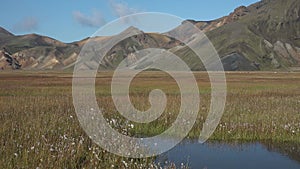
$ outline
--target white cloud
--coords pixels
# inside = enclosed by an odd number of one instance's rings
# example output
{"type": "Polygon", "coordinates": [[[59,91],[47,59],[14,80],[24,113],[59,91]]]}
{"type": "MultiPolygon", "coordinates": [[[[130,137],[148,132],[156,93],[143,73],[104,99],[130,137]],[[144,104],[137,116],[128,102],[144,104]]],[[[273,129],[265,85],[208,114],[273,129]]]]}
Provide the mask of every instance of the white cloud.
{"type": "Polygon", "coordinates": [[[18,23],[13,26],[13,30],[14,30],[18,32],[26,32],[36,30],[38,26],[38,22],[36,18],[34,17],[27,17],[23,19],[18,23]]]}
{"type": "Polygon", "coordinates": [[[132,14],[139,12],[137,9],[131,8],[126,4],[122,3],[118,3],[113,0],[110,0],[110,4],[114,14],[118,17],[120,17],[132,14]]]}
{"type": "Polygon", "coordinates": [[[75,20],[76,21],[83,26],[92,27],[97,27],[97,28],[105,24],[106,22],[104,18],[100,12],[98,11],[93,11],[92,15],[90,16],[88,16],[84,14],[79,11],[75,11],[74,13],[73,11],[73,16],[75,20]]]}

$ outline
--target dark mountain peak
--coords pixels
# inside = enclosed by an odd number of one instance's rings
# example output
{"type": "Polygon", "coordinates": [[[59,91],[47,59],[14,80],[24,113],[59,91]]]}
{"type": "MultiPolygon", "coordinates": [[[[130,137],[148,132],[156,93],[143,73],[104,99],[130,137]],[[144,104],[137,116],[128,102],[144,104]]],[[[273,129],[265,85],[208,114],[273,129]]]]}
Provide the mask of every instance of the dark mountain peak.
{"type": "Polygon", "coordinates": [[[122,32],[122,33],[126,33],[124,34],[132,32],[137,33],[141,33],[142,31],[137,28],[133,26],[131,26],[129,27],[122,32]]]}
{"type": "Polygon", "coordinates": [[[248,8],[245,6],[241,6],[237,8],[236,8],[232,14],[234,14],[238,16],[242,16],[248,14],[250,12],[248,8]]]}
{"type": "Polygon", "coordinates": [[[125,30],[135,30],[140,31],[137,27],[131,26],[130,26],[125,30]]]}
{"type": "Polygon", "coordinates": [[[269,4],[273,1],[277,1],[275,0],[262,0],[260,1],[250,5],[249,8],[260,9],[260,8],[264,7],[269,4]]]}

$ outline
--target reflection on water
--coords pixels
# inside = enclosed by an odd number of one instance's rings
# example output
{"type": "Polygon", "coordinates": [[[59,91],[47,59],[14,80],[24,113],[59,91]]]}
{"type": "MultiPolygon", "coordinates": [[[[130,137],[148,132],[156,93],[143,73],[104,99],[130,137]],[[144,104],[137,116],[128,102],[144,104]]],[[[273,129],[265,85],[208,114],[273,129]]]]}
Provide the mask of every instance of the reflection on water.
{"type": "Polygon", "coordinates": [[[187,164],[190,168],[201,169],[205,168],[206,169],[255,169],[300,169],[300,144],[284,143],[248,143],[227,143],[213,142],[201,144],[196,141],[187,140],[183,140],[181,143],[171,150],[157,157],[156,162],[163,166],[166,161],[174,163],[179,167],[182,163],[187,164]]]}
{"type": "Polygon", "coordinates": [[[266,142],[262,142],[262,144],[266,147],[268,151],[277,152],[283,155],[287,156],[293,160],[298,161],[300,164],[300,144],[298,143],[293,143],[289,142],[279,143],[266,142]]]}

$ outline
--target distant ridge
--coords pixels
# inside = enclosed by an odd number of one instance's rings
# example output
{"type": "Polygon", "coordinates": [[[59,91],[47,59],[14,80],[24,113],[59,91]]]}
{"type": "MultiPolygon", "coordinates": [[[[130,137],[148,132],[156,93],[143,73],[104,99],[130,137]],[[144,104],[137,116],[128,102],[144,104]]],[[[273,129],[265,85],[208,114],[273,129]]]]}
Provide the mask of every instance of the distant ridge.
{"type": "MultiPolygon", "coordinates": [[[[299,70],[300,64],[300,0],[263,0],[248,6],[240,6],[227,16],[222,17],[211,21],[205,21],[185,20],[192,23],[204,32],[212,42],[219,54],[223,63],[225,70],[234,71],[269,70],[281,70],[290,71],[299,70]]],[[[33,34],[17,36],[0,27],[0,50],[4,47],[8,49],[12,54],[13,58],[21,65],[20,69],[39,70],[49,69],[58,70],[72,69],[82,46],[90,39],[88,38],[72,43],[64,43],[49,37],[33,34]]],[[[163,34],[149,33],[141,32],[141,34],[126,39],[115,46],[100,64],[100,69],[110,70],[115,69],[122,59],[136,59],[134,55],[134,51],[149,48],[163,48],[167,50],[173,51],[185,61],[189,65],[192,70],[204,70],[202,65],[194,54],[189,48],[185,47],[178,41],[163,34]]],[[[9,63],[2,53],[0,53],[0,70],[9,69],[14,69],[14,66],[9,63]]],[[[97,37],[92,40],[104,41],[112,37],[97,37]]],[[[131,27],[125,31],[139,31],[137,28],[131,27]]]]}

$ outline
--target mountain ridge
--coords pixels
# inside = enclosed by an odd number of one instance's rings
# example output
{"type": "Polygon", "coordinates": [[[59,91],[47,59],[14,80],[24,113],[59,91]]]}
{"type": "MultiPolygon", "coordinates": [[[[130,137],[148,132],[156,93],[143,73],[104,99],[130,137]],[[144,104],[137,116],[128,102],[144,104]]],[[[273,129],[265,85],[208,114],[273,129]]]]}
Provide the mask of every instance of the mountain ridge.
{"type": "MultiPolygon", "coordinates": [[[[237,54],[242,57],[253,63],[259,63],[259,68],[256,66],[251,66],[256,70],[271,70],[278,69],[289,70],[293,67],[299,67],[300,53],[299,54],[300,40],[294,37],[300,37],[300,1],[296,0],[263,0],[248,6],[248,7],[243,6],[236,8],[236,10],[227,16],[217,19],[218,23],[226,23],[222,25],[206,32],[207,36],[212,42],[222,58],[233,54],[237,54]]],[[[234,65],[241,63],[238,61],[234,61],[234,65]]],[[[236,69],[239,70],[244,70],[243,67],[236,69]]]]}
{"type": "MultiPolygon", "coordinates": [[[[205,33],[215,47],[219,54],[223,63],[225,70],[231,71],[236,70],[244,71],[255,70],[293,70],[294,67],[300,67],[300,1],[296,0],[263,0],[248,6],[240,6],[228,15],[211,21],[205,21],[185,20],[193,24],[205,33]]],[[[17,36],[0,27],[0,48],[6,47],[13,58],[21,65],[20,69],[28,69],[33,70],[38,69],[52,69],[63,70],[72,68],[82,47],[91,39],[87,38],[80,41],[69,43],[64,43],[49,37],[35,34],[21,35],[17,36]]],[[[141,32],[141,34],[126,39],[118,44],[107,54],[106,58],[100,65],[100,69],[115,69],[122,59],[130,59],[137,50],[148,48],[163,48],[167,50],[173,51],[185,61],[190,66],[192,70],[204,70],[203,65],[197,61],[194,53],[187,47],[182,46],[180,42],[163,34],[141,32]],[[179,47],[179,49],[172,50],[179,47]]],[[[7,58],[0,54],[0,69],[13,69],[14,66],[7,62],[7,58]]],[[[94,40],[103,41],[107,40],[111,37],[95,37],[94,40]]]]}

